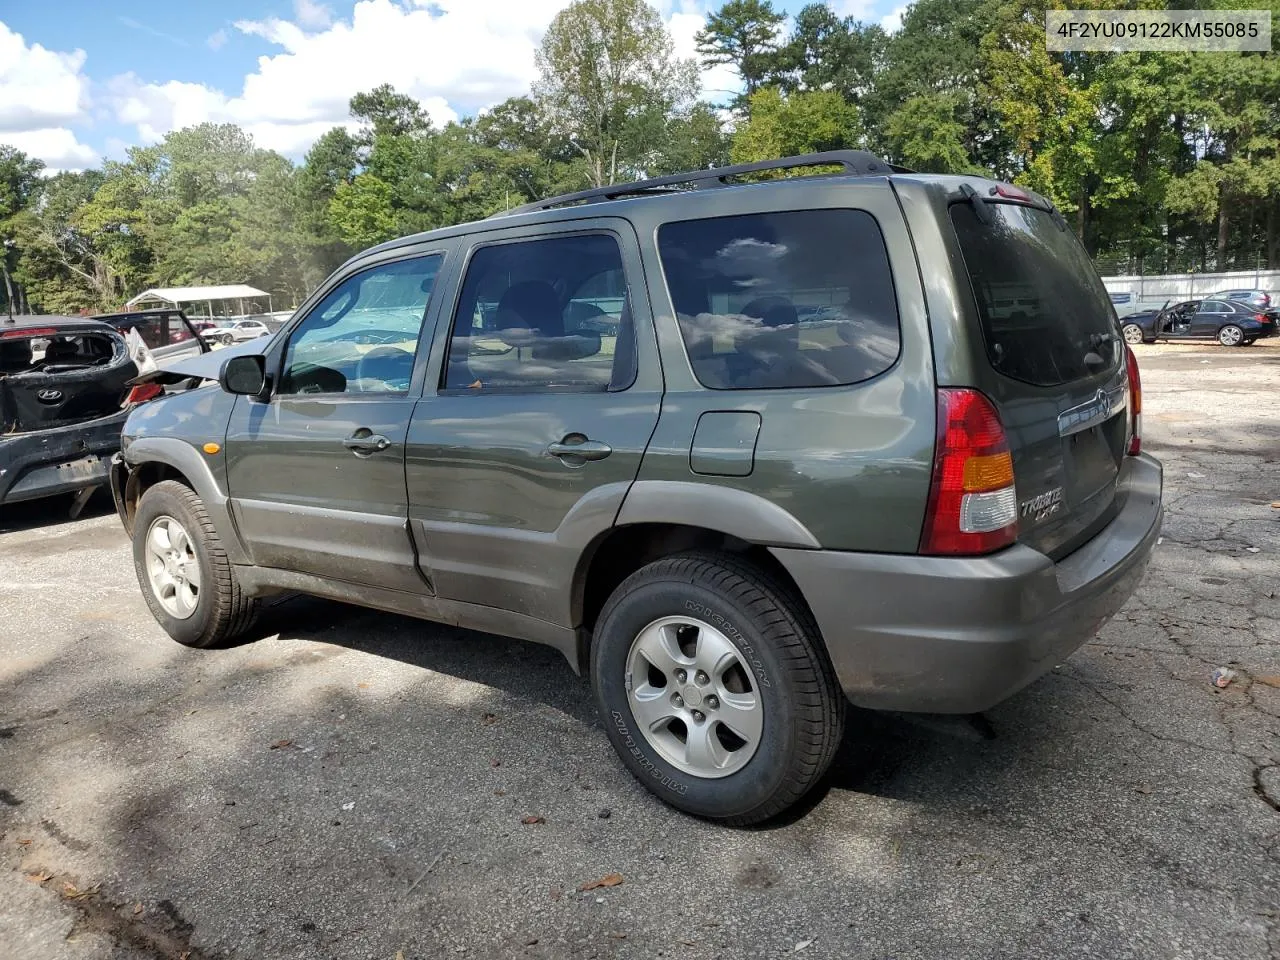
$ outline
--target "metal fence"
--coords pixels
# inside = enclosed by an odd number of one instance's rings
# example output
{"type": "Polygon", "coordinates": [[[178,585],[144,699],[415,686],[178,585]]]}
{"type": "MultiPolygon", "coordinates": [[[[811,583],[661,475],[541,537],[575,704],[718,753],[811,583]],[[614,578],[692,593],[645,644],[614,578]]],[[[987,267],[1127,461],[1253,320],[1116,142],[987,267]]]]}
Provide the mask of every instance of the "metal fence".
{"type": "Polygon", "coordinates": [[[1103,277],[1103,281],[1121,315],[1138,310],[1161,307],[1165,302],[1196,299],[1227,290],[1258,289],[1274,293],[1280,292],[1280,270],[1257,270],[1216,273],[1176,274],[1153,276],[1123,276],[1103,277]]]}

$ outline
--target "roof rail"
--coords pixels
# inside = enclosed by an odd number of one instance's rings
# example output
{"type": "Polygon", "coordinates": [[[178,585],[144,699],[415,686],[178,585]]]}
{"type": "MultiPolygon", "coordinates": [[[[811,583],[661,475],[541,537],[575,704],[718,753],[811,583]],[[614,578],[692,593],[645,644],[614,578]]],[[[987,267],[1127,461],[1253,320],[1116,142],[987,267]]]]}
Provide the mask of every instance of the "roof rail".
{"type": "Polygon", "coordinates": [[[912,172],[905,168],[890,164],[869,152],[854,150],[837,150],[758,162],[686,172],[621,184],[614,184],[537,201],[494,215],[501,217],[579,204],[605,201],[644,194],[678,192],[669,188],[686,186],[695,189],[706,189],[733,185],[730,179],[764,171],[796,169],[819,166],[838,166],[842,168],[840,175],[870,176],[912,172]]]}

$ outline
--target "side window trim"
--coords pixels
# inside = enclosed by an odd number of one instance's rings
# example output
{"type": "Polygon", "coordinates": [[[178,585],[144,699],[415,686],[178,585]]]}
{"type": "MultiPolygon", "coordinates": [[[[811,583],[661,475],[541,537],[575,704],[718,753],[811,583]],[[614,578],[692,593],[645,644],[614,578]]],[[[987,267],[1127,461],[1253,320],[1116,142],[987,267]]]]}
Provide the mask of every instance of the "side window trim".
{"type": "MultiPolygon", "coordinates": [[[[466,249],[450,279],[448,299],[441,298],[439,306],[441,313],[437,326],[441,348],[433,351],[434,393],[441,396],[528,395],[551,393],[591,394],[608,391],[585,390],[578,385],[516,386],[490,386],[480,390],[447,386],[449,359],[467,280],[477,255],[489,248],[583,236],[608,236],[616,245],[625,287],[624,300],[633,317],[631,335],[638,340],[639,335],[634,321],[637,280],[643,283],[642,265],[628,244],[636,238],[626,236],[615,223],[617,218],[605,220],[571,221],[531,228],[518,228],[495,235],[490,231],[462,238],[466,249]]],[[[637,378],[634,374],[628,387],[633,386],[637,378]]],[[[423,395],[431,392],[424,386],[423,395]]]]}
{"type": "Polygon", "coordinates": [[[447,288],[454,278],[451,273],[455,243],[454,237],[422,248],[407,248],[396,251],[396,256],[370,261],[357,260],[344,265],[346,269],[336,271],[308,297],[273,340],[266,363],[271,379],[271,402],[303,396],[312,399],[341,397],[345,400],[386,399],[390,396],[405,397],[403,393],[389,394],[367,393],[310,393],[305,395],[280,392],[288,356],[288,348],[298,331],[335,290],[357,275],[377,268],[408,261],[438,257],[440,261],[416,341],[413,373],[407,393],[408,398],[420,396],[424,367],[431,358],[432,346],[439,323],[441,301],[452,294],[447,288]]]}

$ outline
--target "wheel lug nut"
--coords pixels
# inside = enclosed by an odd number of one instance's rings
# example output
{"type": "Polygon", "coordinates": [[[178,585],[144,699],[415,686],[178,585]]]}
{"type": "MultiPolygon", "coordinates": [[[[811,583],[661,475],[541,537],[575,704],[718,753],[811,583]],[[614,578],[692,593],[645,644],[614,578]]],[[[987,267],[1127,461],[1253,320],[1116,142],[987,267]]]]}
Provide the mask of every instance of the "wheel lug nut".
{"type": "Polygon", "coordinates": [[[695,674],[695,682],[699,685],[705,685],[709,683],[709,678],[708,674],[700,670],[695,674]]]}
{"type": "Polygon", "coordinates": [[[705,714],[697,710],[692,711],[692,716],[695,722],[700,723],[706,719],[705,714]]]}
{"type": "Polygon", "coordinates": [[[671,700],[672,704],[677,707],[684,707],[684,698],[678,693],[672,694],[671,700]]]}
{"type": "Polygon", "coordinates": [[[675,672],[675,676],[678,682],[682,684],[687,682],[687,673],[684,669],[679,669],[675,672]]]}
{"type": "Polygon", "coordinates": [[[713,710],[718,709],[719,705],[718,697],[711,695],[706,698],[705,702],[708,708],[713,710]]]}

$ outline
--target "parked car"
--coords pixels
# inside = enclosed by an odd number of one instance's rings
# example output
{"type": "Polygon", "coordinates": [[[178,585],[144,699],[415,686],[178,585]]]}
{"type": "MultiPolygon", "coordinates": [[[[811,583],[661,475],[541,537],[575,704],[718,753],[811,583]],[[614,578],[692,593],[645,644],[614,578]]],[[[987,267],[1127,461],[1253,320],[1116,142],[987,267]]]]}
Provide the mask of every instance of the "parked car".
{"type": "MultiPolygon", "coordinates": [[[[1141,577],[1161,526],[1162,469],[1141,447],[1139,373],[1087,252],[1047,199],[985,178],[903,174],[864,152],[839,152],[665,177],[542,201],[497,218],[404,238],[368,250],[336,271],[275,337],[222,362],[218,385],[167,397],[132,414],[111,480],[144,598],[157,620],[177,642],[205,648],[248,634],[261,596],[293,590],[552,645],[590,678],[605,730],[625,765],[654,793],[683,811],[737,825],[765,820],[792,806],[822,777],[841,741],[848,703],[892,710],[967,713],[989,709],[1061,662],[1126,601],[1141,577]],[[615,340],[565,324],[571,307],[612,278],[621,290],[615,340]],[[373,311],[418,318],[395,342],[363,343],[373,311]],[[761,171],[838,164],[844,174],[733,183],[761,171]],[[799,322],[815,307],[831,308],[821,323],[799,322]]],[[[176,365],[170,375],[211,375],[215,355],[176,365]]]]}
{"type": "Polygon", "coordinates": [[[230,320],[226,321],[216,321],[211,329],[201,330],[201,335],[209,342],[221,345],[226,345],[269,336],[271,331],[263,322],[255,320],[230,320]]]}
{"type": "Polygon", "coordinates": [[[1264,311],[1271,309],[1277,305],[1275,298],[1265,291],[1257,289],[1233,289],[1210,294],[1206,299],[1240,301],[1264,311]]]}
{"type": "Polygon", "coordinates": [[[207,352],[210,346],[201,338],[199,327],[191,322],[181,309],[156,309],[97,315],[94,319],[107,323],[123,333],[136,330],[156,361],[174,360],[207,352]]]}
{"type": "MultiPolygon", "coordinates": [[[[139,371],[121,332],[100,321],[53,316],[21,316],[8,323],[0,321],[0,503],[6,504],[61,494],[89,491],[107,482],[111,457],[120,447],[121,430],[131,407],[162,392],[156,384],[129,385],[139,371]]],[[[73,515],[82,506],[87,494],[75,501],[73,515]]]]}
{"type": "Polygon", "coordinates": [[[1242,301],[1224,300],[1196,300],[1167,305],[1162,309],[1143,311],[1127,315],[1121,319],[1121,329],[1128,344],[1153,343],[1158,339],[1168,340],[1202,339],[1216,340],[1224,346],[1249,346],[1258,339],[1276,336],[1280,329],[1280,314],[1274,311],[1264,312],[1242,301]]]}

